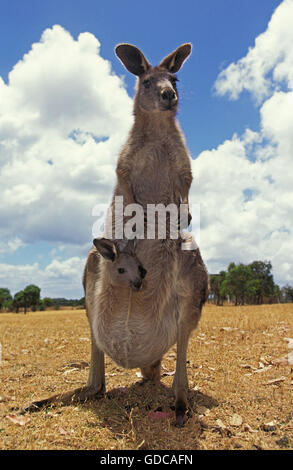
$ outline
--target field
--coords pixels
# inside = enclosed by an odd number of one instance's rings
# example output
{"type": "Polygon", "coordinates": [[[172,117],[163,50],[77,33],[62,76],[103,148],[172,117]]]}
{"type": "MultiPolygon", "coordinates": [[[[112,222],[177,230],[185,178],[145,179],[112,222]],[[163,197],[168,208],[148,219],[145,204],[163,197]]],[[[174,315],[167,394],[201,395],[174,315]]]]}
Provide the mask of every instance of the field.
{"type": "Polygon", "coordinates": [[[211,305],[205,306],[199,327],[193,334],[189,344],[187,365],[190,389],[190,409],[185,427],[181,429],[174,426],[173,398],[171,388],[175,364],[176,347],[172,348],[164,357],[161,385],[147,384],[140,386],[139,370],[122,370],[106,357],[106,380],[107,392],[105,398],[84,404],[52,408],[28,415],[18,416],[18,410],[35,400],[83,385],[87,379],[90,351],[89,330],[84,310],[66,310],[18,314],[0,314],[0,338],[2,345],[2,360],[0,368],[0,449],[240,449],[293,449],[293,371],[292,358],[289,338],[293,338],[293,304],[273,305],[234,307],[230,306],[218,307],[211,305]]]}

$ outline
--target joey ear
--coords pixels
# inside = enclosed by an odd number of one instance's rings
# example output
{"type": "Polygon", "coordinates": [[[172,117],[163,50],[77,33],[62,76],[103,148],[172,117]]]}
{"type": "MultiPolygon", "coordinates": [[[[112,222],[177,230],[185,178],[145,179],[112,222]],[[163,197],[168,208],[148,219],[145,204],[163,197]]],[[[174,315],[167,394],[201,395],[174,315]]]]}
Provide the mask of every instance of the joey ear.
{"type": "Polygon", "coordinates": [[[97,238],[93,240],[93,243],[100,254],[107,260],[114,262],[118,255],[117,249],[114,241],[104,238],[97,238]]]}
{"type": "Polygon", "coordinates": [[[178,72],[182,66],[185,61],[191,53],[192,48],[192,44],[191,43],[187,43],[182,45],[162,60],[159,66],[167,69],[169,72],[174,73],[178,72]]]}
{"type": "Polygon", "coordinates": [[[127,249],[132,253],[134,254],[137,246],[137,238],[132,238],[134,239],[129,239],[127,243],[126,249],[127,249]]]}
{"type": "Polygon", "coordinates": [[[128,44],[120,44],[115,47],[116,54],[128,71],[138,76],[142,75],[151,67],[141,51],[136,47],[132,45],[128,44]]]}

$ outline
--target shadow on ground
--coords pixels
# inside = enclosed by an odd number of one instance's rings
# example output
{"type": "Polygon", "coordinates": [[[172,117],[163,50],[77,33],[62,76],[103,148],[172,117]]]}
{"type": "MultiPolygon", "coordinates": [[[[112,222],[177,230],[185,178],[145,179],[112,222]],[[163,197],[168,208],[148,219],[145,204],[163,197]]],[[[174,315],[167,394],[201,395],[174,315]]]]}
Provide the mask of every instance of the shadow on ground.
{"type": "Polygon", "coordinates": [[[193,433],[194,439],[192,444],[194,449],[198,448],[197,440],[203,430],[198,418],[198,407],[203,406],[209,409],[218,406],[218,402],[212,397],[191,389],[188,396],[189,406],[183,430],[175,427],[174,397],[172,389],[161,382],[160,384],[154,384],[150,382],[137,382],[127,387],[119,387],[109,390],[104,397],[99,400],[89,401],[79,406],[86,407],[95,413],[99,422],[96,427],[107,428],[117,440],[127,437],[139,444],[141,449],[179,449],[190,448],[190,444],[184,443],[184,435],[193,433]]]}

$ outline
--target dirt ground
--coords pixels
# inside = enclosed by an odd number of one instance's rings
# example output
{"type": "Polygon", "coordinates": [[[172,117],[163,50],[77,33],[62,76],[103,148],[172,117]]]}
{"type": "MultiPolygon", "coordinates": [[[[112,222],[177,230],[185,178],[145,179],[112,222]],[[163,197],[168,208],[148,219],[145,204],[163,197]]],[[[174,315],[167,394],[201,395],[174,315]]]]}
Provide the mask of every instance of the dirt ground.
{"type": "Polygon", "coordinates": [[[45,398],[52,394],[82,386],[87,380],[90,351],[89,330],[85,314],[83,310],[52,311],[23,314],[0,314],[0,339],[2,346],[2,355],[0,369],[0,449],[160,449],[164,450],[205,449],[293,449],[293,367],[292,363],[293,313],[293,304],[234,307],[230,306],[218,307],[211,305],[205,306],[199,327],[193,334],[189,344],[187,367],[190,387],[189,400],[190,408],[185,426],[181,429],[174,426],[174,401],[171,388],[175,368],[176,346],[164,356],[161,385],[140,384],[139,370],[122,370],[106,357],[106,380],[107,392],[105,398],[84,404],[52,408],[31,414],[17,415],[20,409],[35,400],[45,398]]]}

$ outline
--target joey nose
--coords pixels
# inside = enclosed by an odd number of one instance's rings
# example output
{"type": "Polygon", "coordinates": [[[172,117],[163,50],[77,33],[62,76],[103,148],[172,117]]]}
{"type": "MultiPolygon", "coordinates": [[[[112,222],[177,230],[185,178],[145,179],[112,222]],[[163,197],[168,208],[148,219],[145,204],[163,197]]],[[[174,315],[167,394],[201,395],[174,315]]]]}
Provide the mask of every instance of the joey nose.
{"type": "Polygon", "coordinates": [[[147,270],[142,267],[144,266],[139,266],[140,275],[142,279],[144,279],[147,273],[147,270]]]}
{"type": "Polygon", "coordinates": [[[136,280],[132,282],[134,283],[132,283],[134,288],[136,289],[134,290],[138,290],[140,289],[142,284],[142,280],[140,279],[136,279],[136,280]]]}
{"type": "Polygon", "coordinates": [[[172,102],[177,100],[176,94],[173,89],[169,88],[164,88],[166,89],[162,90],[161,95],[162,100],[164,100],[166,102],[172,102]]]}

